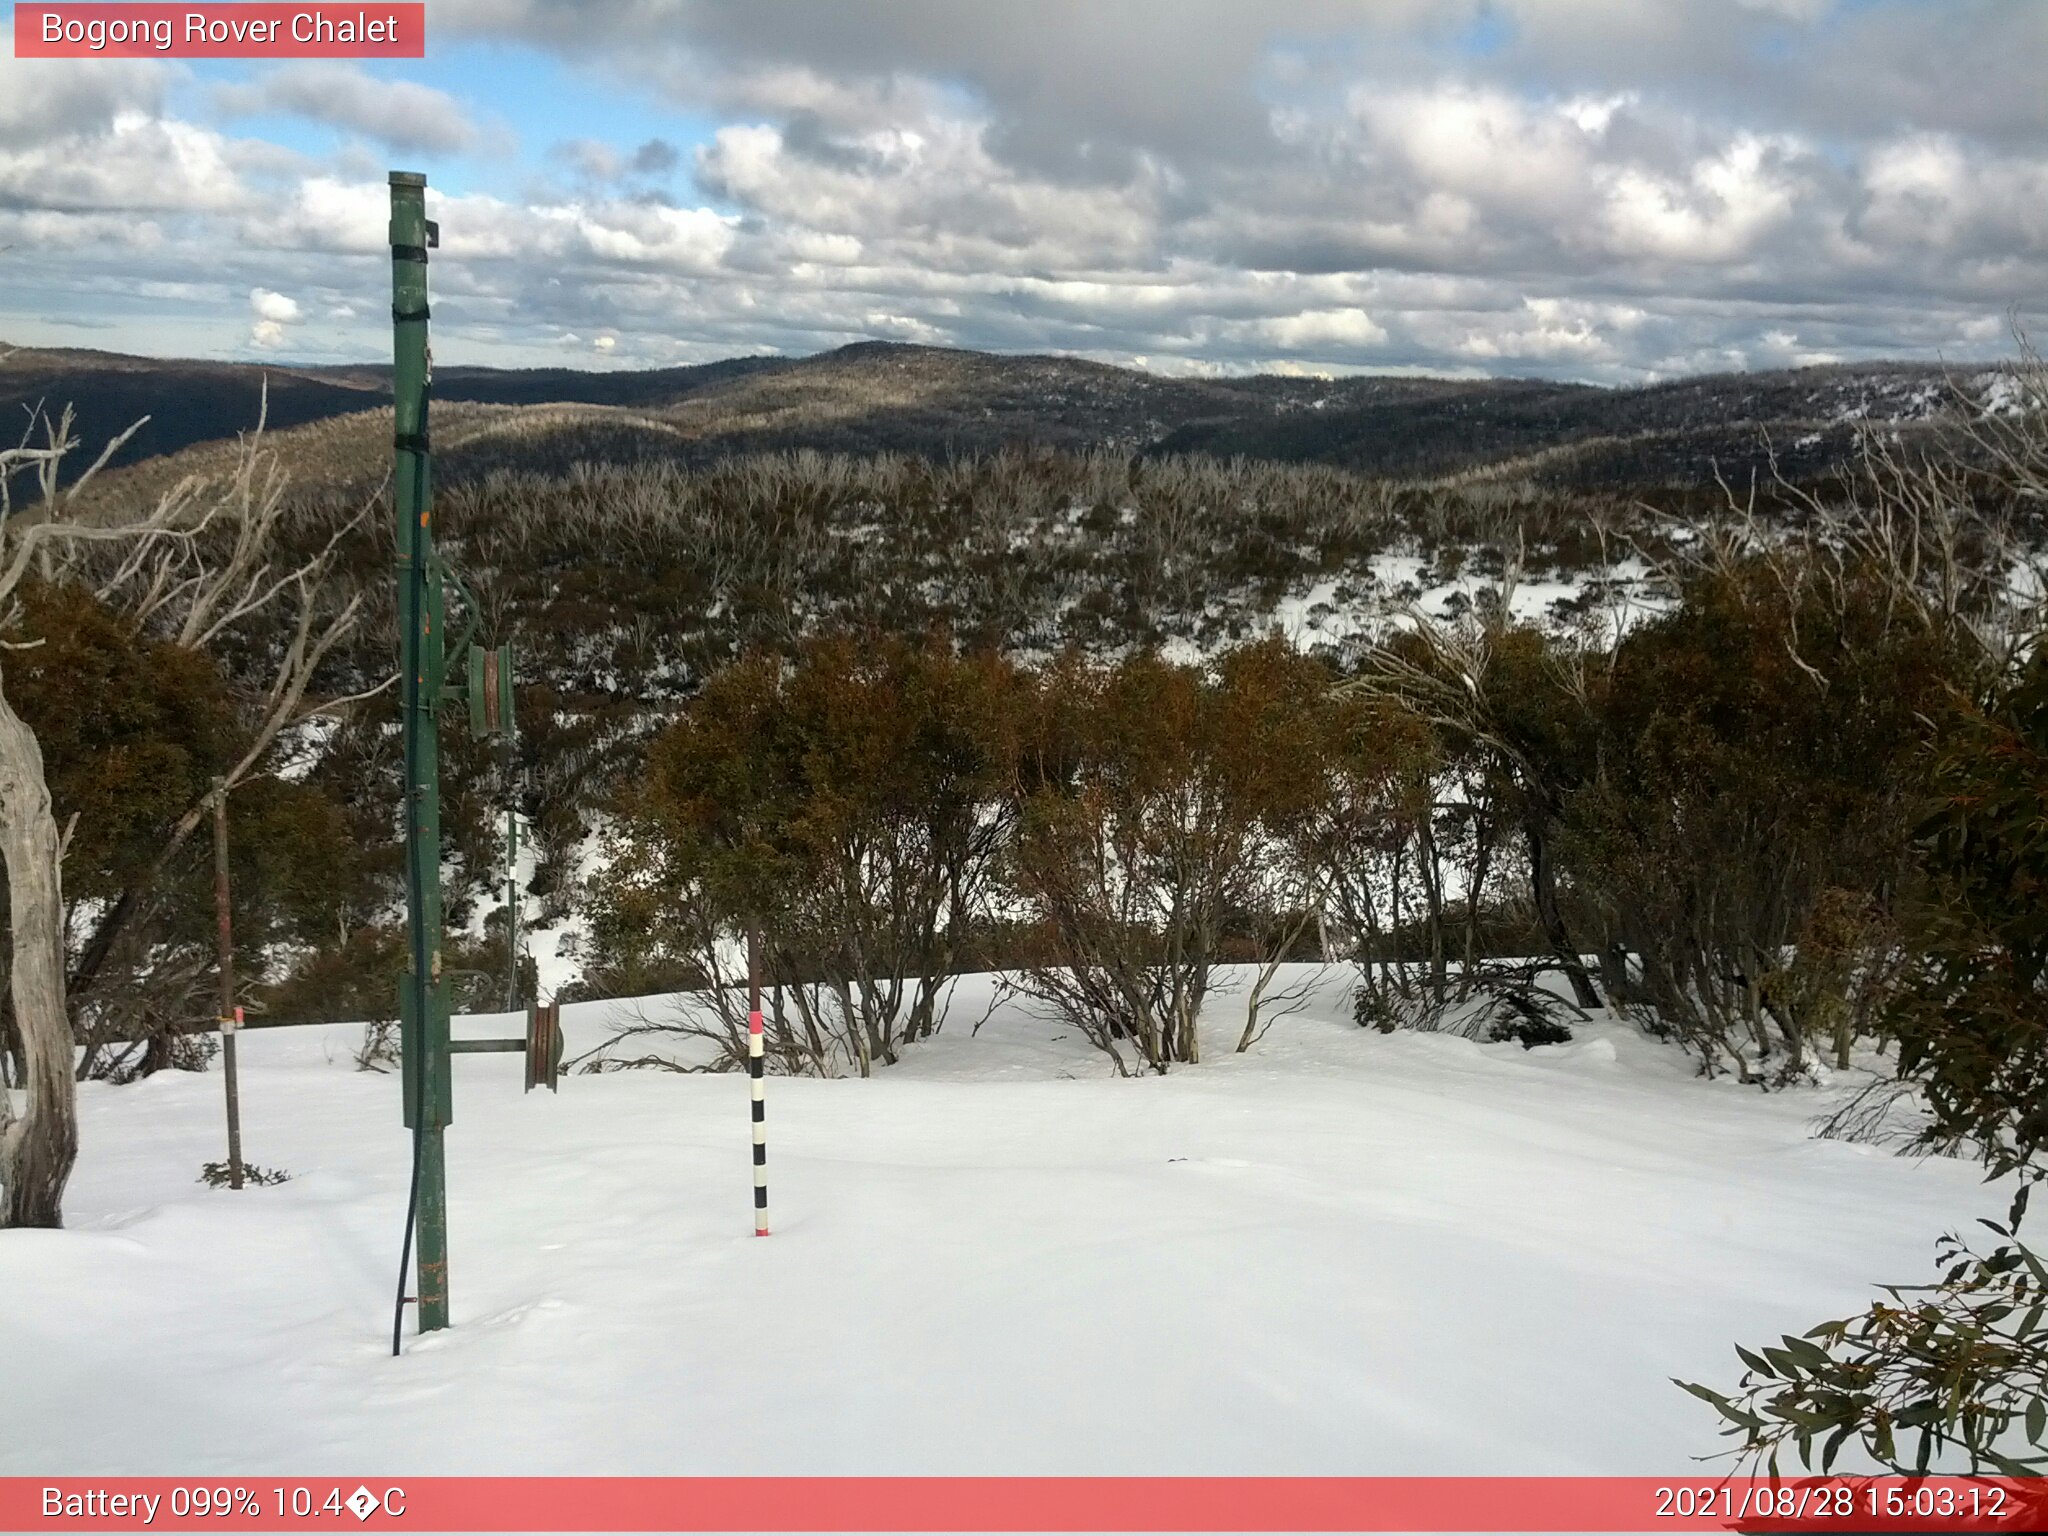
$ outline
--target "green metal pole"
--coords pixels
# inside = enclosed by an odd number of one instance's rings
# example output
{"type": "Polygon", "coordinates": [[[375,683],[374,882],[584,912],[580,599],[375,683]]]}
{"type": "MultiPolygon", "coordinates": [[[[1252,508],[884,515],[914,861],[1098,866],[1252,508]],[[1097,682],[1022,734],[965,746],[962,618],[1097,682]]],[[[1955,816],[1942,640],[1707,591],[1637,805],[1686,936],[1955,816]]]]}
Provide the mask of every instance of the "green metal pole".
{"type": "Polygon", "coordinates": [[[507,978],[505,1008],[515,1012],[520,1006],[520,908],[517,870],[518,842],[517,744],[514,719],[508,717],[502,723],[504,748],[502,757],[506,813],[507,978]]]}
{"type": "Polygon", "coordinates": [[[417,1324],[422,1333],[448,1326],[447,1232],[443,1131],[451,1118],[448,1015],[442,977],[437,716],[445,675],[442,572],[433,552],[428,426],[429,354],[427,252],[433,233],[424,215],[425,176],[393,171],[390,181],[394,340],[395,476],[405,773],[410,954],[405,986],[409,1027],[403,1042],[409,1121],[415,1133],[416,1279],[417,1324]]]}

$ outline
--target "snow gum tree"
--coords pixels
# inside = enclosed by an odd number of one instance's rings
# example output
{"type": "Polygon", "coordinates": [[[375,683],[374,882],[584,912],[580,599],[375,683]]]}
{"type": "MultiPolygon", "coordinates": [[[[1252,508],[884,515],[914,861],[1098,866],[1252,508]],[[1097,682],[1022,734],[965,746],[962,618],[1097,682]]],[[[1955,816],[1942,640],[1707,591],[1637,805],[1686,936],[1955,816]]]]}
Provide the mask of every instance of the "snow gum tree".
{"type": "Polygon", "coordinates": [[[1613,657],[1596,700],[1596,766],[1567,804],[1563,850],[1607,934],[1639,959],[1629,1004],[1716,1069],[1729,1061],[1746,1081],[1772,1066],[1798,1074],[1827,1046],[1846,1056],[1841,1030],[1856,984],[1885,951],[1890,917],[1912,876],[1911,842],[1930,726],[1953,688],[1968,683],[1967,660],[1941,631],[1894,621],[1887,585],[1862,571],[1843,570],[1840,582],[1788,582],[1799,555],[1782,552],[1694,578],[1676,611],[1629,634],[1613,657]]]}
{"type": "Polygon", "coordinates": [[[1987,704],[1961,706],[1952,720],[1933,770],[1934,810],[1920,828],[1928,877],[1919,910],[1908,918],[1917,956],[1897,986],[1886,1024],[1901,1042],[1900,1071],[1925,1086],[1934,1118],[1931,1140],[1975,1147],[1994,1174],[2019,1174],[2022,1196],[2011,1218],[2017,1225],[2027,1187],[2041,1176],[2048,1145],[2048,656],[2036,650],[2012,686],[1987,704]]]}
{"type": "MultiPolygon", "coordinates": [[[[1447,771],[1441,734],[1399,701],[1355,689],[1330,692],[1306,715],[1320,749],[1315,755],[1322,783],[1306,814],[1290,820],[1286,833],[1299,858],[1317,871],[1326,931],[1356,965],[1354,1011],[1360,1021],[1387,1028],[1424,1018],[1445,1003],[1441,963],[1447,950],[1437,863],[1440,845],[1429,832],[1436,810],[1436,785],[1447,771]],[[1417,887],[1422,889],[1422,942],[1433,963],[1413,966],[1402,936],[1414,932],[1417,887]]],[[[1474,889],[1484,887],[1483,872],[1475,870],[1474,889]]]]}
{"type": "MultiPolygon", "coordinates": [[[[2048,591],[2040,540],[2040,512],[2048,506],[2048,373],[2029,349],[2015,374],[2019,410],[1963,416],[1963,454],[1910,464],[1880,441],[1870,443],[1855,506],[1806,505],[1812,518],[1796,560],[1750,549],[1797,615],[1801,599],[1875,590],[1862,630],[1910,637],[1954,656],[1945,702],[1927,711],[1914,779],[1913,879],[1898,901],[1879,1016],[1897,1048],[1900,1083],[1924,1094],[1923,1148],[1975,1151],[1991,1176],[2013,1181],[2005,1222],[1981,1222],[1998,1240],[1986,1250],[1950,1234],[1938,1246],[1939,1279],[1922,1286],[1892,1286],[1864,1312],[1738,1355],[1746,1369],[1735,1392],[1680,1382],[1719,1413],[1738,1459],[1775,1471],[1788,1448],[1806,1466],[1829,1470],[1846,1444],[1900,1473],[1954,1467],[2038,1479],[2048,1464],[2048,1265],[2017,1236],[2048,1150],[2048,693],[2048,591]]],[[[1858,671],[1806,623],[1782,640],[1812,687],[1846,695],[1881,717],[1889,702],[1847,685],[1858,671]]],[[[2019,1488],[2014,1503],[2038,1513],[2038,1494],[2019,1488]]]]}
{"type": "Polygon", "coordinates": [[[1020,983],[1076,1027],[1126,1074],[1132,1064],[1158,1072],[1200,1059],[1198,1020],[1234,917],[1268,908],[1272,878],[1288,858],[1287,830],[1310,815],[1322,785],[1322,743],[1301,727],[1329,690],[1330,678],[1319,666],[1275,642],[1231,653],[1211,676],[1143,652],[1110,667],[1068,657],[1040,676],[1019,775],[1020,818],[1007,883],[1035,929],[1034,957],[1020,983]]]}
{"type": "MultiPolygon", "coordinates": [[[[1464,809],[1486,808],[1475,849],[1475,890],[1482,886],[1503,821],[1519,833],[1530,904],[1555,966],[1565,976],[1581,1009],[1602,1003],[1570,928],[1564,902],[1565,873],[1557,846],[1565,802],[1585,772],[1586,707],[1572,657],[1534,628],[1511,621],[1506,599],[1449,621],[1414,612],[1409,627],[1369,647],[1358,675],[1346,687],[1407,712],[1427,726],[1436,743],[1440,772],[1476,779],[1482,799],[1461,799],[1464,809]]],[[[1412,863],[1426,904],[1425,930],[1438,946],[1444,930],[1438,822],[1441,782],[1428,788],[1412,817],[1418,843],[1412,863]]],[[[1441,995],[1443,968],[1440,952],[1431,956],[1431,974],[1441,995]]]]}
{"type": "MultiPolygon", "coordinates": [[[[106,853],[134,827],[118,819],[83,829],[77,812],[59,823],[45,747],[9,685],[49,634],[36,634],[38,622],[103,606],[173,649],[204,654],[247,636],[258,616],[278,617],[255,649],[260,680],[244,697],[232,745],[212,767],[233,789],[258,768],[281,732],[311,712],[308,694],[321,661],[354,626],[364,599],[330,592],[323,581],[337,548],[362,518],[339,524],[323,548],[298,561],[277,559],[284,480],[276,461],[260,447],[261,421],[229,474],[217,481],[184,480],[139,514],[87,508],[81,494],[129,435],[115,439],[84,472],[63,483],[61,471],[78,446],[69,414],[37,418],[17,445],[0,453],[0,776],[0,851],[8,884],[9,1008],[21,1096],[0,1084],[0,1226],[61,1226],[63,1193],[77,1153],[75,996],[104,978],[124,933],[160,898],[162,879],[206,814],[205,794],[191,794],[154,837],[154,851],[137,859],[119,894],[99,905],[89,931],[73,950],[64,895],[64,861],[73,839],[106,853]]],[[[184,723],[200,737],[208,734],[204,717],[184,723]]]]}
{"type": "Polygon", "coordinates": [[[646,977],[664,972],[704,988],[679,1028],[719,1040],[735,1060],[744,1060],[743,940],[759,932],[784,1007],[771,1044],[793,1070],[870,1072],[939,1027],[946,994],[988,905],[990,880],[1008,829],[1007,789],[1015,752],[1017,675],[996,657],[958,655],[947,641],[841,635],[804,642],[791,662],[757,656],[714,675],[684,718],[653,743],[647,773],[633,794],[598,907],[599,964],[646,977]]]}
{"type": "Polygon", "coordinates": [[[1735,1393],[1681,1382],[1717,1411],[1739,1459],[1774,1470],[1788,1447],[1805,1466],[1829,1470],[1845,1443],[1902,1473],[1924,1473],[1960,1456],[1970,1469],[2038,1479],[2048,1467],[2048,1263],[2016,1237],[2048,1145],[2048,844],[2042,812],[2048,801],[2048,663],[2037,652],[2013,685],[1990,703],[1966,705],[1952,718],[1935,766],[1933,809],[1921,828],[1928,879],[1923,908],[1909,921],[1914,953],[1891,1006],[1903,1074],[1925,1086],[1930,1117],[1924,1144],[1976,1148],[1992,1175],[2015,1175],[2018,1189],[2005,1223],[1984,1222],[1997,1241],[1985,1250],[1950,1235],[1939,1245],[1939,1280],[1922,1286],[1893,1286],[1864,1312],[1755,1349],[1737,1349],[1746,1370],[1735,1393]]]}
{"type": "MultiPolygon", "coordinates": [[[[217,950],[210,839],[193,838],[180,858],[151,874],[183,814],[209,794],[213,776],[230,771],[247,747],[241,693],[220,657],[161,638],[83,585],[29,582],[21,589],[12,631],[35,642],[8,655],[8,701],[37,737],[57,821],[71,830],[62,867],[67,949],[96,928],[126,891],[148,886],[156,899],[131,905],[123,936],[87,984],[67,976],[67,999],[84,1075],[122,1080],[168,1067],[200,1066],[213,1052],[211,1023],[218,1011],[217,950]]],[[[265,772],[248,778],[234,794],[229,839],[237,973],[253,990],[283,954],[330,942],[341,910],[362,887],[365,859],[338,798],[317,785],[265,772]]]]}

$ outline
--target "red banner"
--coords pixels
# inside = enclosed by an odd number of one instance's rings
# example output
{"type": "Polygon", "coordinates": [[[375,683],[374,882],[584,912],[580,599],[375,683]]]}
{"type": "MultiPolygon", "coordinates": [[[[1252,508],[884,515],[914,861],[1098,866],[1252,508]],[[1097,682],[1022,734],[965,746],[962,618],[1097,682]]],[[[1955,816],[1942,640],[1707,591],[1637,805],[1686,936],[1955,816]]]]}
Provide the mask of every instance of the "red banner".
{"type": "Polygon", "coordinates": [[[1201,1532],[1645,1532],[1683,1530],[1840,1532],[2048,1532],[2048,1479],[1864,1478],[1723,1479],[1695,1478],[833,1478],[478,1478],[0,1479],[0,1529],[19,1532],[112,1530],[562,1532],[600,1531],[1201,1532]]]}
{"type": "Polygon", "coordinates": [[[185,6],[153,3],[15,3],[13,36],[15,57],[332,58],[339,57],[422,58],[425,51],[425,3],[318,3],[312,4],[220,3],[185,6]]]}

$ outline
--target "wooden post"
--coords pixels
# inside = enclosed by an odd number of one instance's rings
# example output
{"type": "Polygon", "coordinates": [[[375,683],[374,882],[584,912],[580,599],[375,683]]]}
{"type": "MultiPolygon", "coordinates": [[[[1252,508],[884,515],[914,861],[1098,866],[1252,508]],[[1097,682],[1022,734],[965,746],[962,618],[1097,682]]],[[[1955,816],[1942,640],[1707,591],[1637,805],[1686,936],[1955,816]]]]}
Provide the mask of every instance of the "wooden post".
{"type": "Polygon", "coordinates": [[[224,778],[215,778],[213,799],[215,858],[215,892],[220,1000],[219,1027],[222,1035],[230,1188],[240,1190],[244,1182],[239,1107],[237,1049],[238,1008],[235,1001],[235,992],[227,821],[227,784],[224,778]]]}
{"type": "Polygon", "coordinates": [[[748,1038],[754,1180],[755,1236],[769,1236],[767,1175],[765,1166],[764,1033],[760,944],[758,934],[750,931],[748,938],[749,1002],[749,1034],[748,1038]]]}

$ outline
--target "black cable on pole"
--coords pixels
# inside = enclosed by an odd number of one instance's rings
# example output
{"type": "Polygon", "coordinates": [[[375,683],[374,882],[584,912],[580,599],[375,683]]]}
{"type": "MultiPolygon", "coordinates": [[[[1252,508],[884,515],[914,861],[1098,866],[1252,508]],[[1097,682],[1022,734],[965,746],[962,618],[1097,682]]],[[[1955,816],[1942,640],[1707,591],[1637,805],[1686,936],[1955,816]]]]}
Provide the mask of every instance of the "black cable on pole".
{"type": "Polygon", "coordinates": [[[403,1235],[395,1301],[391,1355],[397,1358],[402,1352],[401,1345],[403,1310],[406,1300],[406,1276],[417,1215],[418,1189],[422,1153],[423,1129],[417,1118],[414,1130],[408,1203],[403,1235]]]}
{"type": "Polygon", "coordinates": [[[414,1023],[412,1059],[403,1064],[413,1079],[414,1120],[408,1202],[397,1279],[392,1341],[392,1356],[400,1355],[407,1274],[417,1218],[419,1186],[427,1110],[425,1041],[429,1030],[428,1009],[431,1005],[420,861],[416,847],[418,807],[413,803],[418,762],[418,711],[420,707],[420,671],[426,659],[420,653],[419,619],[425,612],[426,590],[421,519],[424,498],[417,493],[424,475],[415,473],[415,504],[409,517],[409,580],[412,586],[415,658],[403,681],[407,840],[408,891],[413,958],[414,1023]]]}

